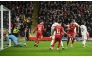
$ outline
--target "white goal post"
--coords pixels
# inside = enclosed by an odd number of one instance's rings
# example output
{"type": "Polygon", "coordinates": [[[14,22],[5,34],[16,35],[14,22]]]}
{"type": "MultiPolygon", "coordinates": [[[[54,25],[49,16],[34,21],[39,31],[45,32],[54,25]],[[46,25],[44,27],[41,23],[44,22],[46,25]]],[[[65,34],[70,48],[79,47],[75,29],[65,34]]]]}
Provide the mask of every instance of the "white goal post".
{"type": "MultiPolygon", "coordinates": [[[[8,11],[9,13],[8,12],[9,18],[7,19],[9,19],[8,23],[9,21],[9,30],[8,28],[10,34],[11,32],[11,25],[10,27],[11,21],[11,10],[10,10],[4,6],[2,5],[0,5],[1,18],[1,45],[0,49],[3,50],[4,49],[3,46],[3,16],[4,18],[3,13],[4,11],[8,11]]],[[[10,39],[9,46],[11,46],[11,41],[10,39]]]]}

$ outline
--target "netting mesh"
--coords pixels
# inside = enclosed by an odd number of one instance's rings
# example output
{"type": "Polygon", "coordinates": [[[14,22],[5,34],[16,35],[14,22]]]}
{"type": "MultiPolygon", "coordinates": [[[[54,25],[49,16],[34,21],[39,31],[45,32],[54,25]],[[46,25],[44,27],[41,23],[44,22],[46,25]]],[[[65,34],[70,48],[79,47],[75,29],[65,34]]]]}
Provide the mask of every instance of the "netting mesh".
{"type": "MultiPolygon", "coordinates": [[[[9,27],[9,11],[3,11],[3,36],[4,34],[3,39],[3,48],[6,48],[7,47],[7,43],[5,35],[8,33],[9,27]]],[[[1,10],[0,12],[0,49],[1,47],[1,10]]]]}

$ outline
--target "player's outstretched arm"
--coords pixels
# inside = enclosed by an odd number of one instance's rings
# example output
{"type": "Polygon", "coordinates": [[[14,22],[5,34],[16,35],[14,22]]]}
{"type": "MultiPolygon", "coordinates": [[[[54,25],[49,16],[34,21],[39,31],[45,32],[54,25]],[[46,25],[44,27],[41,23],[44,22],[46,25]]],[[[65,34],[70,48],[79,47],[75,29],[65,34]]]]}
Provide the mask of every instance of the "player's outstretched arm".
{"type": "Polygon", "coordinates": [[[71,30],[71,28],[67,28],[67,30],[71,30]]]}
{"type": "Polygon", "coordinates": [[[32,32],[35,33],[35,31],[32,32]]]}

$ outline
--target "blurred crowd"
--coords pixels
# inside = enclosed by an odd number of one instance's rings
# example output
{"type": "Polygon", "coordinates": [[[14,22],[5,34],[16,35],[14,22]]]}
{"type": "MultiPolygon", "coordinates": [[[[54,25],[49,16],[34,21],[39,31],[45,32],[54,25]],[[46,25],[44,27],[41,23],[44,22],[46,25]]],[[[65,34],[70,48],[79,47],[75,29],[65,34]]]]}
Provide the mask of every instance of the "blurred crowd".
{"type": "MultiPolygon", "coordinates": [[[[86,21],[86,25],[89,33],[92,38],[92,2],[90,1],[39,1],[38,4],[39,4],[38,7],[39,7],[38,12],[38,17],[37,19],[39,24],[40,19],[41,21],[42,19],[45,23],[46,33],[43,33],[43,36],[50,36],[51,29],[51,25],[53,24],[55,19],[60,19],[58,20],[62,21],[62,26],[65,28],[67,28],[63,26],[66,25],[70,23],[71,21],[71,20],[75,19],[78,24],[81,25],[81,22],[86,21]]],[[[34,3],[31,1],[0,1],[0,5],[1,4],[10,9],[11,11],[11,21],[12,33],[16,35],[17,37],[19,32],[20,36],[24,36],[25,32],[25,28],[28,32],[32,32],[30,31],[32,23],[32,22],[31,18],[32,20],[33,6],[32,4],[34,3]]],[[[5,21],[7,21],[7,19],[8,15],[6,14],[4,18],[5,21]]],[[[26,34],[28,34],[27,32],[26,34]]],[[[27,36],[28,38],[28,35],[27,36]]]]}
{"type": "Polygon", "coordinates": [[[39,9],[38,16],[40,17],[37,18],[38,22],[41,20],[43,20],[45,23],[45,28],[47,29],[47,33],[43,35],[46,36],[50,36],[50,32],[51,28],[50,28],[53,23],[55,19],[60,19],[58,20],[62,21],[62,24],[63,28],[65,24],[66,25],[70,23],[71,21],[71,20],[75,19],[78,24],[81,25],[81,22],[86,21],[86,23],[87,29],[91,37],[92,37],[92,2],[90,1],[65,1],[67,2],[63,1],[42,1],[38,2],[39,4],[39,9]]]}
{"type": "MultiPolygon", "coordinates": [[[[0,4],[5,6],[6,7],[11,10],[11,26],[12,32],[13,34],[17,33],[16,37],[17,35],[18,37],[18,33],[20,33],[20,36],[24,36],[25,32],[24,34],[26,28],[27,31],[30,31],[32,23],[32,19],[31,21],[32,17],[33,9],[32,3],[34,2],[30,1],[0,1],[0,4]]],[[[7,13],[4,17],[7,17],[8,17],[7,13]],[[7,15],[7,16],[6,16],[6,15],[7,15]]],[[[3,19],[5,20],[6,18],[3,19]]]]}

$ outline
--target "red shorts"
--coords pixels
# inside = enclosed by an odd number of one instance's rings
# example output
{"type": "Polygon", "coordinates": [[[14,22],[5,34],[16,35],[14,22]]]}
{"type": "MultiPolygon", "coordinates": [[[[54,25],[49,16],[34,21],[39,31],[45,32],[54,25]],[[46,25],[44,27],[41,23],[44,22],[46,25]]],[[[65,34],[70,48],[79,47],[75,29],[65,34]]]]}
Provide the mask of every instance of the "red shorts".
{"type": "Polygon", "coordinates": [[[62,38],[55,38],[55,40],[53,41],[58,42],[56,41],[61,42],[62,38]]]}
{"type": "Polygon", "coordinates": [[[41,32],[37,32],[37,38],[41,39],[42,37],[42,33],[41,32]]]}
{"type": "Polygon", "coordinates": [[[60,38],[61,40],[62,36],[63,35],[55,35],[55,38],[60,38]]]}
{"type": "Polygon", "coordinates": [[[68,37],[74,37],[75,35],[75,33],[68,33],[68,37]]]}

